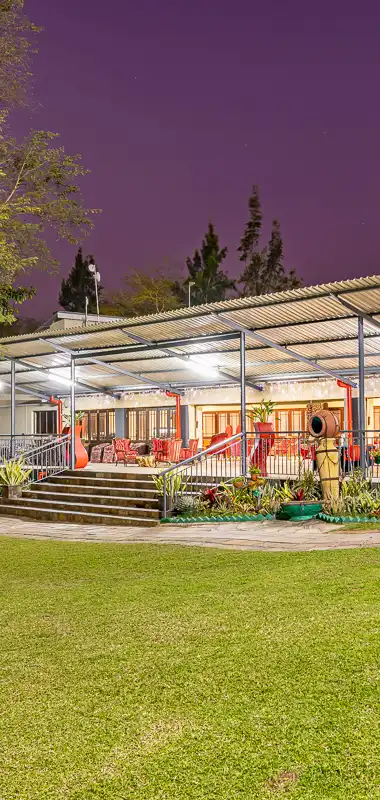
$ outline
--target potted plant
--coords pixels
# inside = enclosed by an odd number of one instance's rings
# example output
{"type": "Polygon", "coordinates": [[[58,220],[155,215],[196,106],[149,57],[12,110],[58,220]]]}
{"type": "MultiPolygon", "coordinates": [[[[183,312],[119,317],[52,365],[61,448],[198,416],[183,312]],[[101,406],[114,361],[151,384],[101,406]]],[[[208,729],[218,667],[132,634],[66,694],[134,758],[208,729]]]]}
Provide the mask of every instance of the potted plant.
{"type": "Polygon", "coordinates": [[[375,464],[380,464],[380,449],[377,448],[372,451],[372,454],[374,461],[375,464]]]}
{"type": "Polygon", "coordinates": [[[232,484],[235,488],[240,489],[245,487],[246,485],[246,480],[245,476],[238,476],[232,480],[232,484]]]}
{"type": "Polygon", "coordinates": [[[257,430],[272,431],[274,426],[269,422],[269,418],[273,413],[276,404],[272,401],[265,401],[262,399],[259,404],[259,405],[252,407],[248,413],[249,418],[253,420],[257,426],[257,430]],[[269,427],[262,427],[264,426],[271,426],[269,427]]]}
{"type": "Polygon", "coordinates": [[[17,460],[4,461],[3,465],[0,469],[0,483],[2,486],[2,498],[6,500],[16,499],[22,496],[22,488],[27,482],[32,470],[31,468],[25,466],[25,463],[22,457],[17,460]]]}
{"type": "Polygon", "coordinates": [[[311,519],[321,512],[322,507],[321,490],[320,484],[313,471],[307,470],[292,486],[287,480],[283,486],[276,489],[276,496],[281,502],[280,511],[278,515],[280,519],[289,520],[293,519],[304,520],[311,519]]]}
{"type": "Polygon", "coordinates": [[[262,399],[258,406],[252,407],[248,413],[249,418],[253,420],[256,432],[259,432],[260,436],[257,448],[255,449],[253,457],[255,466],[259,467],[262,475],[265,476],[267,473],[266,467],[267,457],[274,443],[273,424],[269,422],[269,418],[273,413],[275,406],[274,401],[266,401],[262,399]]]}
{"type": "Polygon", "coordinates": [[[261,470],[257,465],[251,464],[249,468],[250,478],[247,484],[249,488],[256,488],[264,483],[264,478],[262,477],[261,470]]]}
{"type": "MultiPolygon", "coordinates": [[[[85,412],[79,410],[75,415],[74,445],[75,449],[75,469],[80,469],[85,467],[88,462],[88,454],[82,442],[82,422],[85,412]]],[[[66,424],[62,431],[63,435],[71,434],[71,416],[67,415],[64,417],[66,424]]]]}
{"type": "MultiPolygon", "coordinates": [[[[166,478],[166,510],[169,511],[172,509],[177,496],[178,495],[186,490],[186,485],[182,483],[181,475],[176,474],[166,478]]],[[[158,503],[160,512],[164,510],[164,493],[165,489],[164,478],[162,475],[154,475],[152,476],[156,489],[159,503],[158,503]]]]}

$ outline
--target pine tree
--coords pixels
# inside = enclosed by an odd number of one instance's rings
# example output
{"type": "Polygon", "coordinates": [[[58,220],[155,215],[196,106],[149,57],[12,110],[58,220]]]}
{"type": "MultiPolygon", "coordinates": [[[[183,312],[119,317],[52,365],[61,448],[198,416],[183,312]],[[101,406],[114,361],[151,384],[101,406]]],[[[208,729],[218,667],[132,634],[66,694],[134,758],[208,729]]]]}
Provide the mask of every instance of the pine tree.
{"type": "MultiPolygon", "coordinates": [[[[90,263],[94,263],[93,256],[87,256],[84,260],[81,247],[75,256],[75,263],[67,279],[61,281],[61,289],[59,297],[59,303],[66,311],[84,313],[85,311],[85,298],[88,297],[88,309],[89,313],[96,313],[96,300],[94,276],[88,269],[90,263]]],[[[102,287],[98,284],[98,294],[101,295],[102,287]]]]}
{"type": "Polygon", "coordinates": [[[271,237],[267,247],[260,249],[260,240],[262,224],[262,216],[258,185],[254,185],[249,202],[249,219],[239,246],[240,260],[246,265],[239,281],[243,286],[243,296],[254,296],[298,287],[303,284],[293,269],[286,274],[283,265],[283,243],[278,219],[273,219],[271,237]]]}
{"type": "Polygon", "coordinates": [[[254,295],[261,294],[265,272],[266,258],[266,250],[260,250],[260,240],[262,225],[262,217],[259,190],[258,186],[254,185],[252,189],[252,193],[249,199],[249,218],[242,238],[238,250],[240,254],[240,260],[244,263],[245,267],[239,282],[243,284],[243,295],[254,295]]]}
{"type": "Polygon", "coordinates": [[[227,248],[219,248],[219,238],[212,223],[209,222],[208,229],[202,243],[201,250],[196,249],[192,258],[187,258],[186,263],[188,276],[183,285],[176,283],[174,289],[181,301],[187,306],[188,288],[190,282],[195,283],[191,288],[191,297],[192,305],[196,305],[224,300],[228,291],[236,289],[236,284],[221,267],[222,263],[227,255],[227,248]]]}

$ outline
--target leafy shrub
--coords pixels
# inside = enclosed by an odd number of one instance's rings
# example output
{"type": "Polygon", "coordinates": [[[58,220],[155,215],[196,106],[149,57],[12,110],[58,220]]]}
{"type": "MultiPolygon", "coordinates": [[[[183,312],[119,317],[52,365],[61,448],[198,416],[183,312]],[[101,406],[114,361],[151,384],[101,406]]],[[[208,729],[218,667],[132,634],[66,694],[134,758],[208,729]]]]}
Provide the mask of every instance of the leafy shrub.
{"type": "Polygon", "coordinates": [[[187,494],[183,494],[178,496],[175,502],[174,509],[177,513],[182,515],[189,514],[195,515],[203,512],[203,507],[201,501],[198,497],[191,495],[187,494]]]}
{"type": "Polygon", "coordinates": [[[25,484],[27,481],[33,469],[26,467],[24,459],[21,456],[19,459],[15,460],[4,461],[3,467],[0,470],[0,484],[11,486],[17,486],[25,484]]]}
{"type": "Polygon", "coordinates": [[[357,469],[346,479],[341,483],[341,494],[338,501],[325,501],[324,506],[325,512],[335,516],[380,516],[380,493],[378,489],[372,486],[370,482],[364,476],[361,470],[357,469]]]}
{"type": "MultiPolygon", "coordinates": [[[[177,473],[166,477],[166,492],[169,497],[174,497],[182,491],[186,491],[186,485],[182,481],[181,475],[177,473]]],[[[163,496],[164,492],[164,477],[161,475],[152,475],[153,479],[158,495],[163,496]]]]}

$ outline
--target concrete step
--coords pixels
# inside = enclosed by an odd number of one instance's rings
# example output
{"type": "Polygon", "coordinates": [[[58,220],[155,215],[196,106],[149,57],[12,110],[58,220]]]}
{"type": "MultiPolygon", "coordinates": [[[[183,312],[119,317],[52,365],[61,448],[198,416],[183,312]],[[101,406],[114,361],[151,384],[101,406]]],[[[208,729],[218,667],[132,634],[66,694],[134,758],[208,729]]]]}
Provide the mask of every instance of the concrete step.
{"type": "Polygon", "coordinates": [[[32,484],[32,491],[45,493],[45,491],[59,493],[66,496],[68,494],[77,494],[86,497],[96,494],[97,495],[118,498],[132,498],[137,496],[148,500],[157,498],[157,494],[156,489],[124,486],[120,487],[114,486],[111,487],[105,486],[101,483],[95,485],[91,484],[87,485],[77,484],[67,481],[63,482],[48,480],[50,481],[42,481],[38,483],[32,484]]]}
{"type": "Polygon", "coordinates": [[[111,488],[129,488],[134,489],[138,488],[145,489],[155,489],[155,485],[152,479],[148,478],[148,479],[137,480],[127,479],[122,480],[115,478],[83,475],[79,476],[74,473],[69,475],[65,472],[54,476],[49,477],[48,482],[51,483],[64,484],[68,483],[79,486],[99,486],[111,488]]]}
{"type": "Polygon", "coordinates": [[[86,513],[82,511],[52,509],[42,508],[39,504],[35,506],[29,506],[0,503],[0,515],[14,516],[44,521],[72,523],[75,524],[92,524],[103,525],[151,527],[158,524],[158,519],[148,518],[130,515],[120,516],[114,515],[110,513],[102,514],[95,511],[92,513],[86,513]]]}
{"type": "Polygon", "coordinates": [[[136,496],[132,494],[127,496],[123,494],[102,494],[100,489],[94,489],[92,494],[83,494],[78,492],[60,491],[54,491],[46,489],[46,485],[41,485],[38,490],[34,486],[29,490],[23,492],[23,497],[27,500],[31,498],[39,502],[45,501],[49,502],[53,505],[56,503],[68,503],[84,505],[99,506],[133,508],[152,508],[157,510],[159,506],[158,498],[153,496],[136,496]]]}
{"type": "MultiPolygon", "coordinates": [[[[71,511],[89,513],[104,513],[105,509],[103,503],[82,503],[79,497],[73,503],[66,500],[55,500],[53,504],[50,499],[45,499],[30,497],[28,492],[26,491],[21,498],[13,501],[8,500],[8,505],[15,505],[22,508],[33,507],[37,507],[51,509],[53,505],[55,510],[62,510],[62,512],[71,511]]],[[[160,513],[159,508],[146,508],[133,506],[117,505],[111,505],[106,497],[105,506],[109,514],[115,517],[129,515],[138,517],[159,519],[160,513]]]]}
{"type": "Polygon", "coordinates": [[[118,469],[104,471],[96,469],[97,470],[92,469],[74,470],[66,469],[63,474],[70,477],[84,477],[89,478],[94,477],[104,479],[114,479],[123,481],[132,480],[145,480],[152,481],[152,475],[157,473],[145,472],[126,472],[122,470],[116,470],[118,469]]]}

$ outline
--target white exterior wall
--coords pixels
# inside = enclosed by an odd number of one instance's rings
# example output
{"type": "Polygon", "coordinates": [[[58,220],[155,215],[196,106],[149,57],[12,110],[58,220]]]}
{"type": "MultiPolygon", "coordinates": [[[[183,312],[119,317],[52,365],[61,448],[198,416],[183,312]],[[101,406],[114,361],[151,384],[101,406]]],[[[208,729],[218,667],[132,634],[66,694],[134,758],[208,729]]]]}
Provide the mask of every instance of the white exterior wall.
{"type": "MultiPolygon", "coordinates": [[[[34,433],[34,412],[40,410],[46,410],[52,407],[48,404],[37,405],[16,405],[15,426],[17,435],[28,434],[34,433]]],[[[3,404],[0,405],[0,434],[4,435],[9,435],[10,431],[11,421],[10,405],[9,404],[10,396],[5,396],[3,404]]],[[[17,403],[23,402],[18,399],[17,398],[17,403]]]]}
{"type": "MultiPolygon", "coordinates": [[[[278,409],[304,407],[306,402],[324,400],[336,406],[344,407],[345,390],[338,387],[334,379],[313,382],[268,384],[262,393],[247,387],[247,406],[253,405],[263,399],[270,399],[278,403],[278,409]]],[[[232,410],[240,408],[240,393],[239,386],[221,388],[193,389],[187,390],[181,401],[189,406],[189,437],[201,439],[202,423],[202,411],[222,410],[227,407],[232,410]]],[[[85,397],[77,397],[76,402],[77,410],[170,406],[175,405],[175,400],[160,391],[126,395],[117,400],[102,394],[96,394],[85,397]]],[[[16,405],[16,434],[34,434],[34,411],[57,408],[46,403],[38,404],[16,405]]],[[[380,407],[380,378],[367,378],[366,383],[366,410],[367,428],[374,429],[374,406],[380,407]]],[[[0,406],[0,434],[10,434],[10,394],[3,394],[0,406]]],[[[17,395],[16,403],[28,402],[22,395],[17,395]]],[[[68,398],[64,402],[64,411],[69,412],[70,402],[68,398]]]]}

